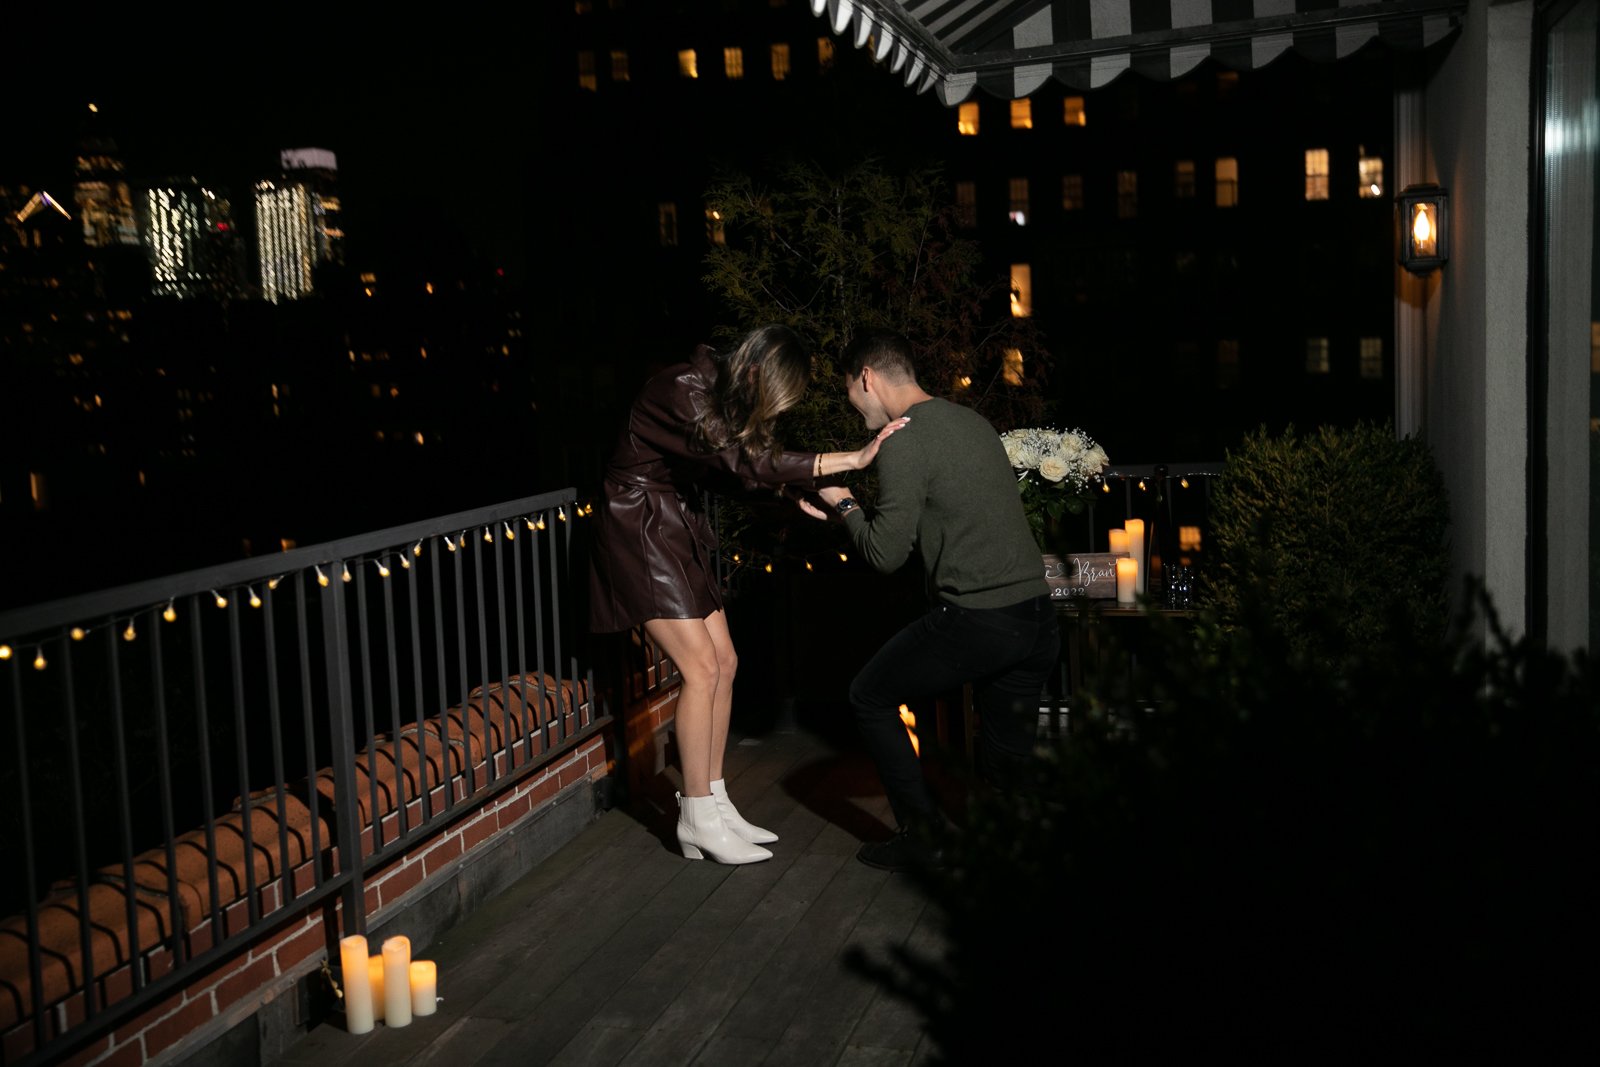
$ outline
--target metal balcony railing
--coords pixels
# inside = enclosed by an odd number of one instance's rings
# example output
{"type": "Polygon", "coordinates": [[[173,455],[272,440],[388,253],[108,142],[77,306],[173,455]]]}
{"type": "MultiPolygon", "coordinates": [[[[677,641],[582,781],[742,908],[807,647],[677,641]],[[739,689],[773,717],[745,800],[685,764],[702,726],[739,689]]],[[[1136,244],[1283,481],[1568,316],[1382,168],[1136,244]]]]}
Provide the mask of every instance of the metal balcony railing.
{"type": "Polygon", "coordinates": [[[570,488],[440,518],[0,614],[0,814],[9,873],[0,895],[0,1033],[31,1026],[29,1063],[41,1063],[135,1013],[276,926],[338,904],[345,934],[365,931],[363,876],[604,729],[610,712],[596,706],[573,563],[586,546],[577,533],[586,509],[570,488]]]}

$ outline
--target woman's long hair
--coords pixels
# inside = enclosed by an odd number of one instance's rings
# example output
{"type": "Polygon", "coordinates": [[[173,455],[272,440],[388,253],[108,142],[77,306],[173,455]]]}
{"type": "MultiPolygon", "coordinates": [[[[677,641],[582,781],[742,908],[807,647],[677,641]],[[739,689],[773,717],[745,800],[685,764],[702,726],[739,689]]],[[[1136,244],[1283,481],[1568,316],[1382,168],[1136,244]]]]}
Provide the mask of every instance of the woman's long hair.
{"type": "Polygon", "coordinates": [[[702,408],[688,429],[691,445],[712,453],[738,444],[748,458],[778,449],[773,432],[778,416],[798,402],[810,382],[812,372],[810,354],[796,333],[783,325],[767,325],[751,330],[731,352],[717,356],[718,376],[712,389],[709,403],[702,408]]]}

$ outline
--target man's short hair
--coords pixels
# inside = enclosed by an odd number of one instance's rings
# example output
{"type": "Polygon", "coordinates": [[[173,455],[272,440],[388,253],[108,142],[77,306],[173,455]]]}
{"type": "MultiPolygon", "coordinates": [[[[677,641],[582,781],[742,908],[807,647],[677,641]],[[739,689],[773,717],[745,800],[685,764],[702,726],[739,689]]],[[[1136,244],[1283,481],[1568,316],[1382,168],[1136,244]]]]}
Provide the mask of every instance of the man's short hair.
{"type": "Polygon", "coordinates": [[[870,366],[876,373],[897,384],[916,382],[916,373],[911,343],[904,335],[888,330],[870,330],[856,336],[845,349],[844,366],[849,378],[859,377],[864,367],[870,366]]]}

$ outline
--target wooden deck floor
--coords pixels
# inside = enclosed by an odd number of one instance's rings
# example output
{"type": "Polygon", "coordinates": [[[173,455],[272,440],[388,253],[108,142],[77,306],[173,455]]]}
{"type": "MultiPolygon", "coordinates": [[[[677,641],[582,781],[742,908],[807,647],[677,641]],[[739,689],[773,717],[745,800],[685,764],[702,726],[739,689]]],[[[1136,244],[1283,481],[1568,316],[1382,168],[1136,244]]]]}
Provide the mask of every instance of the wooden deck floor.
{"type": "Polygon", "coordinates": [[[916,880],[868,868],[853,857],[860,841],[885,837],[893,820],[871,764],[849,741],[788,721],[732,743],[725,775],[745,816],[780,833],[772,861],[738,867],[684,860],[675,842],[674,771],[624,807],[613,809],[506,892],[425,949],[439,968],[440,1010],[405,1027],[355,1036],[327,1024],[307,1033],[274,1067],[384,1064],[492,1067],[496,1065],[896,1065],[928,1062],[933,1053],[917,1010],[848,964],[853,949],[887,962],[891,945],[908,945],[927,955],[944,950],[938,912],[916,880]]]}

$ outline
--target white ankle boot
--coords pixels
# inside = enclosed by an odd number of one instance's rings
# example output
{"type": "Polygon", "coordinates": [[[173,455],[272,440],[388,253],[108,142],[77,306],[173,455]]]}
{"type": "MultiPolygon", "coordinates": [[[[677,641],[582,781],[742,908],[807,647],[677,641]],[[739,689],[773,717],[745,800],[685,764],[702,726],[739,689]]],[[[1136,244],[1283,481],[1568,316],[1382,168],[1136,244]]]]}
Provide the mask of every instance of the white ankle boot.
{"type": "Polygon", "coordinates": [[[740,837],[731,831],[721,816],[716,796],[689,797],[677,795],[680,812],[677,835],[684,857],[697,860],[708,854],[716,862],[727,864],[743,864],[757,862],[771,858],[771,852],[740,837]]]}
{"type": "Polygon", "coordinates": [[[743,818],[728,797],[724,780],[720,779],[710,782],[711,795],[716,799],[718,810],[728,828],[736,835],[753,844],[763,844],[775,842],[779,839],[775,833],[750,823],[743,818]]]}

